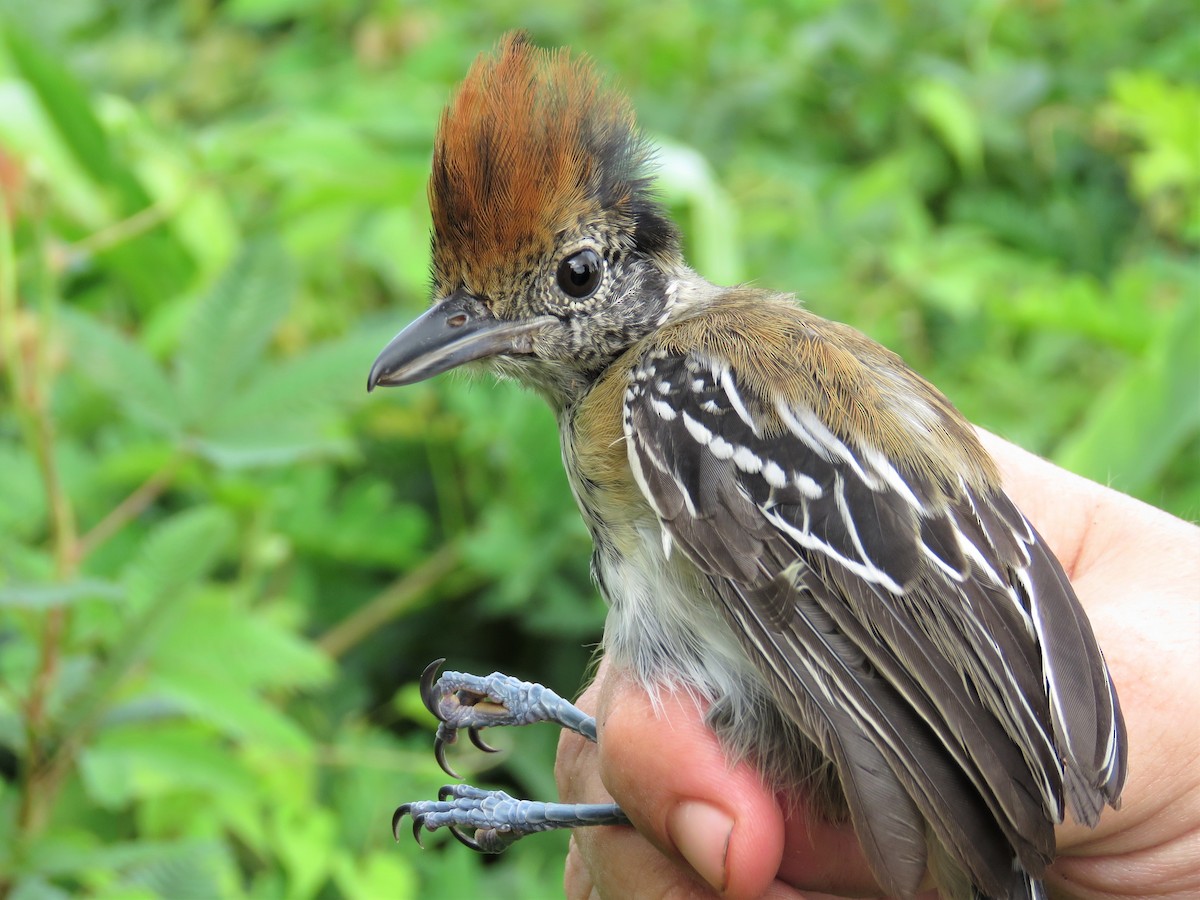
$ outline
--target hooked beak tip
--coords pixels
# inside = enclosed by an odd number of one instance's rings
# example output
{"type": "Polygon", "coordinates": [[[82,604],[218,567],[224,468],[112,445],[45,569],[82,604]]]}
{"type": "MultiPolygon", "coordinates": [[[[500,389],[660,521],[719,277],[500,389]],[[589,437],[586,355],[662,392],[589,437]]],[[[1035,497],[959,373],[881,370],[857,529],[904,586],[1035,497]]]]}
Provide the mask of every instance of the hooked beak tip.
{"type": "Polygon", "coordinates": [[[371,393],[378,386],[384,383],[385,373],[384,369],[377,360],[372,366],[368,376],[366,388],[367,388],[367,393],[371,393]]]}
{"type": "Polygon", "coordinates": [[[395,366],[387,365],[382,358],[377,360],[370,370],[367,381],[367,392],[371,393],[378,387],[386,387],[396,384],[404,384],[409,383],[410,379],[400,378],[392,379],[398,370],[395,366]]]}

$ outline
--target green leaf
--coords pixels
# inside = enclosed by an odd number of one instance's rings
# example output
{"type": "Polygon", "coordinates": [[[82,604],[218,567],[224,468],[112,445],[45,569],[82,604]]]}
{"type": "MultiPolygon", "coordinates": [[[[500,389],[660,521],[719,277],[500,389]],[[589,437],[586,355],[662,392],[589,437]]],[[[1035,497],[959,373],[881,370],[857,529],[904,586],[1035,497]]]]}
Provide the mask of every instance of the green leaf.
{"type": "Polygon", "coordinates": [[[0,530],[14,537],[29,538],[36,536],[45,523],[46,509],[45,492],[42,487],[41,476],[36,464],[27,447],[18,442],[0,443],[0,530]]]}
{"type": "Polygon", "coordinates": [[[130,418],[157,432],[168,435],[176,435],[181,427],[178,395],[162,371],[136,341],[85,313],[63,309],[62,322],[67,339],[70,369],[86,382],[94,385],[116,402],[130,418]]]}
{"type": "Polygon", "coordinates": [[[132,890],[145,889],[151,896],[178,900],[211,900],[216,897],[228,897],[237,880],[235,867],[227,849],[219,844],[195,842],[178,846],[128,868],[113,895],[114,899],[125,896],[132,890]]]}
{"type": "Polygon", "coordinates": [[[337,824],[330,812],[322,807],[313,807],[303,811],[279,811],[276,817],[275,849],[288,877],[289,887],[287,896],[300,898],[313,897],[327,877],[334,862],[337,845],[335,840],[337,824]]]}
{"type": "Polygon", "coordinates": [[[352,444],[345,438],[310,436],[308,423],[287,422],[277,424],[271,433],[261,434],[249,429],[240,434],[229,434],[218,440],[199,440],[192,447],[196,453],[214,465],[227,470],[276,468],[289,466],[307,460],[350,456],[352,444]]]}
{"type": "MultiPolygon", "coordinates": [[[[6,747],[16,750],[23,750],[26,739],[25,722],[23,716],[8,711],[0,707],[0,746],[6,747]]],[[[0,825],[0,835],[4,834],[5,825],[0,825]]]]}
{"type": "Polygon", "coordinates": [[[230,737],[252,743],[270,752],[302,753],[311,750],[311,740],[299,726],[251,687],[224,674],[220,666],[221,660],[211,659],[205,664],[196,665],[196,655],[204,651],[198,646],[191,657],[168,659],[160,655],[156,661],[155,671],[148,683],[149,688],[166,696],[186,710],[192,716],[217,728],[230,737]]]}
{"type": "Polygon", "coordinates": [[[878,158],[856,169],[834,186],[834,213],[851,232],[886,242],[917,242],[929,239],[930,223],[916,188],[913,159],[908,155],[894,152],[878,158]]]}
{"type": "Polygon", "coordinates": [[[999,295],[990,310],[997,319],[1004,318],[1034,330],[1058,330],[1083,334],[1133,353],[1141,352],[1154,332],[1157,318],[1146,310],[1144,299],[1153,291],[1154,285],[1142,283],[1162,275],[1132,272],[1126,268],[1117,283],[1106,290],[1095,278],[1086,275],[1054,276],[1036,279],[1030,284],[1008,295],[999,295]],[[1136,294],[1121,282],[1135,280],[1136,294]]]}
{"type": "Polygon", "coordinates": [[[110,894],[102,888],[95,894],[89,891],[88,896],[115,897],[152,896],[178,898],[185,900],[226,896],[233,872],[227,849],[214,842],[199,840],[168,841],[144,839],[138,841],[96,845],[91,835],[59,831],[35,844],[28,867],[41,875],[70,877],[102,886],[116,878],[124,883],[110,894]]]}
{"type": "Polygon", "coordinates": [[[967,97],[954,85],[944,80],[926,77],[919,79],[908,88],[908,102],[939,137],[965,174],[974,175],[981,171],[983,162],[983,140],[978,116],[967,97]]]}
{"type": "Polygon", "coordinates": [[[335,671],[328,657],[286,627],[269,620],[263,612],[243,610],[227,592],[214,591],[197,596],[160,635],[153,649],[153,676],[148,688],[166,695],[202,720],[209,722],[231,736],[274,748],[297,751],[308,747],[310,741],[298,727],[264,695],[269,691],[316,687],[329,681],[335,671]]]}
{"type": "Polygon", "coordinates": [[[705,158],[693,148],[665,143],[659,148],[658,159],[661,166],[661,186],[666,200],[673,204],[683,205],[691,218],[687,231],[690,247],[689,259],[698,271],[716,284],[737,284],[745,278],[738,237],[737,210],[705,158]]]}
{"type": "MultiPolygon", "coordinates": [[[[82,87],[71,73],[6,16],[3,29],[11,57],[20,73],[34,89],[47,112],[77,160],[99,184],[118,184],[122,189],[133,192],[141,189],[130,183],[131,175],[115,160],[105,131],[92,111],[90,101],[82,87]]],[[[146,205],[147,199],[142,195],[142,205],[146,205]]]]}
{"type": "Polygon", "coordinates": [[[47,879],[35,876],[17,879],[14,888],[9,896],[11,900],[71,900],[73,894],[54,885],[47,879]]]}
{"type": "Polygon", "coordinates": [[[284,625],[274,622],[263,611],[243,609],[225,590],[198,595],[160,637],[153,652],[172,671],[184,668],[204,673],[217,680],[225,680],[248,689],[275,689],[313,687],[328,682],[335,672],[330,660],[306,640],[284,625]]]}
{"type": "Polygon", "coordinates": [[[1112,101],[1101,110],[1100,119],[1104,126],[1120,130],[1137,145],[1131,154],[1130,167],[1136,193],[1142,198],[1155,225],[1165,232],[1195,243],[1200,241],[1200,88],[1193,83],[1173,83],[1157,71],[1126,71],[1111,75],[1112,101]]]}
{"type": "Polygon", "coordinates": [[[64,732],[95,726],[109,697],[127,673],[149,653],[164,626],[189,597],[192,585],[203,578],[215,564],[234,531],[232,521],[225,511],[216,507],[202,507],[178,515],[162,524],[143,544],[140,553],[124,570],[123,581],[128,593],[132,615],[90,687],[79,694],[62,713],[61,727],[64,732]]]}
{"type": "Polygon", "coordinates": [[[358,256],[385,280],[392,294],[399,296],[422,296],[428,291],[429,263],[428,240],[430,225],[427,209],[423,206],[418,211],[404,205],[381,210],[363,223],[357,248],[358,256]],[[401,246],[407,248],[404,253],[396,253],[395,248],[401,246]]]}
{"type": "Polygon", "coordinates": [[[206,424],[218,416],[221,408],[235,397],[252,369],[261,362],[267,343],[287,310],[295,287],[292,264],[275,244],[264,242],[248,246],[208,293],[198,302],[184,336],[175,362],[183,417],[200,435],[205,433],[206,424]]]}
{"type": "Polygon", "coordinates": [[[89,797],[104,807],[118,809],[138,799],[189,791],[207,794],[220,792],[249,793],[255,789],[255,778],[230,754],[228,745],[221,737],[192,723],[159,722],[106,730],[93,745],[86,748],[81,758],[81,776],[89,797]]]}
{"type": "Polygon", "coordinates": [[[202,579],[213,567],[229,542],[234,530],[232,519],[226,511],[218,507],[200,507],[177,515],[159,526],[144,543],[138,555],[124,570],[123,579],[135,608],[146,609],[157,604],[178,602],[189,588],[202,579]]]}
{"type": "Polygon", "coordinates": [[[330,431],[344,408],[365,398],[363,375],[380,343],[378,335],[357,335],[318,347],[292,359],[253,370],[250,381],[215,412],[212,418],[199,426],[205,436],[195,445],[198,452],[218,465],[229,468],[291,464],[300,459],[346,453],[349,443],[330,431]]]}
{"type": "Polygon", "coordinates": [[[1193,296],[1179,305],[1145,358],[1135,363],[1102,394],[1080,430],[1060,447],[1054,458],[1060,465],[1098,481],[1135,494],[1146,491],[1180,447],[1200,430],[1200,296],[1193,296]],[[1154,435],[1152,442],[1146,440],[1145,435],[1154,435]]]}
{"type": "Polygon", "coordinates": [[[322,0],[234,0],[230,5],[228,14],[233,21],[251,25],[263,26],[292,20],[306,12],[314,12],[321,6],[322,0]]]}
{"type": "Polygon", "coordinates": [[[305,553],[341,562],[388,567],[401,567],[412,564],[423,554],[429,531],[429,513],[419,505],[405,501],[386,479],[363,476],[336,492],[334,473],[326,469],[313,468],[294,476],[280,502],[281,529],[305,553]],[[336,529],[329,526],[332,520],[337,523],[336,529]]]}
{"type": "Polygon", "coordinates": [[[7,585],[0,589],[0,608],[45,609],[72,605],[86,599],[96,599],[117,600],[124,596],[124,591],[116,584],[96,579],[81,579],[61,584],[25,584],[7,585]]]}
{"type": "Polygon", "coordinates": [[[419,896],[416,878],[413,868],[396,854],[389,852],[376,852],[368,855],[365,861],[353,859],[347,855],[340,855],[334,862],[334,879],[344,897],[386,897],[398,900],[419,896]]]}
{"type": "MultiPolygon", "coordinates": [[[[114,214],[121,220],[150,208],[155,203],[133,170],[119,158],[82,85],[58,58],[31,38],[10,17],[4,16],[2,30],[12,59],[18,71],[29,83],[74,159],[109,197],[114,214]]],[[[114,245],[102,254],[134,289],[143,305],[148,306],[183,286],[191,276],[194,268],[191,258],[169,229],[160,225],[114,245]]]]}
{"type": "Polygon", "coordinates": [[[360,334],[322,345],[296,357],[259,369],[250,383],[223,404],[205,430],[206,434],[218,439],[225,433],[238,433],[249,426],[269,432],[276,423],[302,422],[317,426],[333,412],[366,397],[364,373],[380,347],[380,336],[373,334],[360,334]]]}
{"type": "Polygon", "coordinates": [[[936,237],[899,244],[892,252],[892,262],[897,276],[905,281],[913,292],[932,307],[962,319],[975,314],[984,306],[989,296],[998,295],[1004,297],[1006,284],[1012,277],[1012,255],[972,228],[943,229],[936,237]]]}

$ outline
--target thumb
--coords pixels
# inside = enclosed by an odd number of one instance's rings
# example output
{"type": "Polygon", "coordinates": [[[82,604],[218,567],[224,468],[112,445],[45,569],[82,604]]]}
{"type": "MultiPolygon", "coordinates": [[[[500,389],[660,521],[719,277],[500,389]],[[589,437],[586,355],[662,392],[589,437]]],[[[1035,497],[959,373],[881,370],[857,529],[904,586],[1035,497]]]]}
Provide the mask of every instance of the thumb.
{"type": "Polygon", "coordinates": [[[662,688],[657,710],[643,688],[621,672],[602,669],[597,699],[599,728],[599,768],[604,786],[642,833],[665,854],[683,861],[725,896],[733,898],[762,896],[775,879],[803,890],[848,896],[877,896],[879,891],[852,826],[822,823],[806,812],[802,803],[775,796],[749,762],[731,765],[712,731],[704,723],[704,705],[687,692],[662,688]]]}
{"type": "Polygon", "coordinates": [[[606,789],[627,813],[640,832],[668,856],[682,860],[725,898],[757,898],[769,889],[780,868],[784,846],[784,819],[778,802],[749,764],[730,765],[713,733],[704,725],[702,705],[689,693],[662,688],[658,711],[642,688],[612,669],[603,674],[598,700],[600,774],[606,789]]]}

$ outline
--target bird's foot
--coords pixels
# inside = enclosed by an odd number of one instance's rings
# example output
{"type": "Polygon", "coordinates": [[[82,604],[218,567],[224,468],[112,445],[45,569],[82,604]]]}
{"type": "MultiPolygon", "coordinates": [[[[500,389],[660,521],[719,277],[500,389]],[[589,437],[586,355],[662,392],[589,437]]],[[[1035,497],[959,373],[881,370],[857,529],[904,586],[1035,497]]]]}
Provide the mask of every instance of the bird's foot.
{"type": "Polygon", "coordinates": [[[601,825],[627,825],[630,821],[616,804],[578,804],[548,803],[517,799],[501,791],[487,791],[467,785],[447,785],[439,789],[438,801],[421,801],[402,804],[393,815],[393,833],[398,841],[400,822],[406,814],[413,818],[413,836],[420,845],[420,829],[432,831],[446,826],[457,840],[477,852],[493,854],[501,853],[523,836],[554,829],[601,825]],[[473,831],[473,837],[466,834],[467,829],[473,831]]]}
{"type": "MultiPolygon", "coordinates": [[[[480,728],[522,725],[545,721],[554,722],[596,742],[596,720],[544,686],[495,672],[485,677],[451,671],[436,677],[443,659],[431,663],[421,676],[420,691],[423,702],[439,721],[434,753],[442,769],[454,777],[459,777],[445,761],[445,747],[456,742],[459,729],[466,729],[471,742],[486,753],[495,751],[479,737],[480,728]]],[[[629,820],[616,804],[562,804],[517,799],[501,791],[487,791],[468,785],[447,785],[439,790],[439,800],[403,803],[393,815],[393,833],[397,834],[403,816],[412,816],[414,836],[420,844],[420,829],[448,828],[456,839],[477,852],[498,854],[525,835],[560,828],[629,824],[629,820]]]]}
{"type": "Polygon", "coordinates": [[[554,722],[577,733],[594,742],[596,738],[596,720],[541,684],[525,682],[498,672],[483,676],[447,671],[437,678],[437,670],[445,659],[439,659],[430,664],[423,673],[420,682],[420,691],[423,702],[440,723],[435,737],[435,755],[441,768],[452,777],[460,777],[445,761],[445,747],[457,741],[458,731],[465,728],[472,743],[484,752],[496,752],[480,737],[479,728],[524,725],[543,721],[554,722]]]}

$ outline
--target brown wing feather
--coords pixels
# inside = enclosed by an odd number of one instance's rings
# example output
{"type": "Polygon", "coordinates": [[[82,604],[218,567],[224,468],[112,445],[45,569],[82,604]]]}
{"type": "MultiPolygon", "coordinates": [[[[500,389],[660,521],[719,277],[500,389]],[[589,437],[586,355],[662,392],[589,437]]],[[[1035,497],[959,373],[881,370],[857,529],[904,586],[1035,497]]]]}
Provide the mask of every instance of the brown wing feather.
{"type": "MultiPolygon", "coordinates": [[[[778,700],[821,747],[835,739],[843,755],[835,758],[844,784],[862,776],[845,748],[869,739],[936,834],[981,887],[999,888],[1013,878],[1011,859],[1038,875],[1054,853],[1053,823],[1061,819],[1064,777],[1069,804],[1085,822],[1120,786],[1124,739],[1107,673],[1070,586],[1032,528],[998,490],[930,481],[927,472],[903,468],[828,431],[811,409],[782,407],[743,385],[735,369],[711,355],[668,353],[660,348],[636,370],[627,396],[625,426],[631,462],[673,542],[710,577],[752,660],[775,689],[778,700]],[[1007,846],[1003,861],[980,848],[1007,846]],[[815,659],[823,676],[811,675],[815,659]]],[[[855,825],[871,830],[870,813],[858,812],[855,825]]]]}

